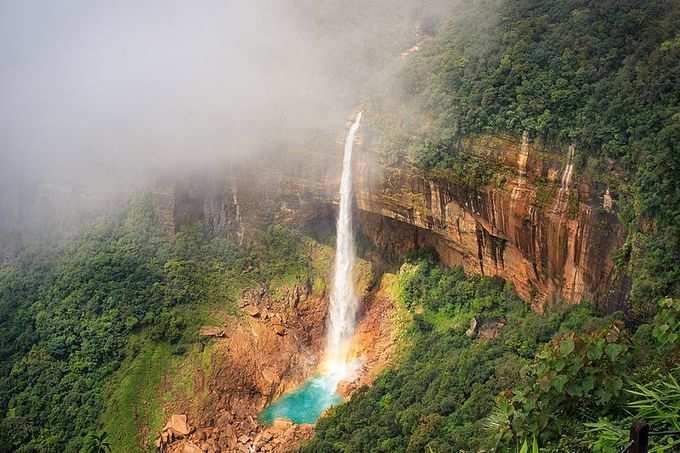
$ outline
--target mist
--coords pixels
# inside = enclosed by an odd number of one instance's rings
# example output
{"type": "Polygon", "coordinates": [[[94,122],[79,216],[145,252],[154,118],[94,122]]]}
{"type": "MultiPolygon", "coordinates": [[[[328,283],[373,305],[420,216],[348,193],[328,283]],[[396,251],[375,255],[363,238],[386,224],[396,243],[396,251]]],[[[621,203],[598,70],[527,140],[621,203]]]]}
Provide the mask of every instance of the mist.
{"type": "Polygon", "coordinates": [[[314,131],[342,129],[344,119],[360,100],[369,79],[393,63],[399,51],[415,39],[414,26],[421,17],[446,14],[449,2],[428,0],[396,1],[285,0],[213,1],[123,1],[106,3],[77,0],[54,2],[31,0],[0,3],[0,188],[0,231],[27,231],[52,224],[77,221],[82,214],[122,199],[154,182],[161,174],[222,163],[271,152],[314,131]]]}

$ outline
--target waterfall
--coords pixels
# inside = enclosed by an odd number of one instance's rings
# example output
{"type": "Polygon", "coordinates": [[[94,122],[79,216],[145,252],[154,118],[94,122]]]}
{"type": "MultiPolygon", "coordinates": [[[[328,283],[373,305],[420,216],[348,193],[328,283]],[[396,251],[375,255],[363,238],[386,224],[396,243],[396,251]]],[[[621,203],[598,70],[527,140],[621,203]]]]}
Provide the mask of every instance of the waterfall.
{"type": "Polygon", "coordinates": [[[327,329],[326,365],[330,373],[338,375],[340,379],[349,372],[349,352],[350,342],[354,333],[358,302],[354,286],[353,271],[355,260],[355,252],[352,221],[352,154],[354,142],[360,123],[362,113],[359,112],[347,135],[345,142],[340,189],[340,203],[337,224],[336,250],[327,329]]]}
{"type": "Polygon", "coordinates": [[[569,148],[567,164],[561,179],[560,196],[560,200],[565,193],[569,191],[571,185],[573,172],[573,163],[575,152],[575,145],[571,144],[569,148]]]}

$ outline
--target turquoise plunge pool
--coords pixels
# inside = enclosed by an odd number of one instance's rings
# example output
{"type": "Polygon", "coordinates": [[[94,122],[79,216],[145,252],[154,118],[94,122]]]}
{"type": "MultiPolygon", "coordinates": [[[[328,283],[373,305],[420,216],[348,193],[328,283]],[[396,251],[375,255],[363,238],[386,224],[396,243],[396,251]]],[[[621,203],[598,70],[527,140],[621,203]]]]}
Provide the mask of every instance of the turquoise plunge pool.
{"type": "Polygon", "coordinates": [[[284,395],[263,410],[258,417],[261,422],[267,424],[272,424],[275,420],[280,418],[287,419],[297,424],[314,423],[326,409],[343,401],[341,396],[336,393],[337,380],[329,376],[319,375],[308,380],[299,388],[294,391],[284,395]]]}

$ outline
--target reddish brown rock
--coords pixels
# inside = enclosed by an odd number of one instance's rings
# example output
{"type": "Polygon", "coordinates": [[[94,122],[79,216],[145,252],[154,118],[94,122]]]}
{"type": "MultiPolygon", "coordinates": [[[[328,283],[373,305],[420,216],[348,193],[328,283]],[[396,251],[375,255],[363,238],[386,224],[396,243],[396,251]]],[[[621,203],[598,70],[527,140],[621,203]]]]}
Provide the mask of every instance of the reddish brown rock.
{"type": "Polygon", "coordinates": [[[198,446],[191,442],[185,442],[182,447],[182,453],[203,453],[203,450],[198,446]]]}
{"type": "Polygon", "coordinates": [[[168,431],[172,432],[176,436],[185,436],[190,434],[191,430],[187,422],[187,415],[172,415],[170,419],[166,424],[162,430],[163,431],[168,431]]]}
{"type": "Polygon", "coordinates": [[[249,316],[254,317],[259,317],[261,313],[260,309],[257,307],[253,305],[247,305],[243,308],[243,312],[249,316]]]}
{"type": "Polygon", "coordinates": [[[215,326],[205,326],[200,328],[199,333],[200,336],[215,337],[221,338],[225,336],[225,329],[221,327],[215,326]]]}
{"type": "MultiPolygon", "coordinates": [[[[522,139],[501,135],[485,135],[461,141],[463,151],[488,161],[498,171],[495,179],[486,186],[468,187],[459,181],[428,177],[403,161],[388,164],[368,134],[356,148],[354,180],[358,224],[365,236],[375,243],[384,255],[400,255],[414,248],[430,247],[435,249],[445,264],[463,266],[467,272],[500,277],[512,283],[521,297],[540,311],[545,304],[560,300],[576,304],[585,298],[615,308],[626,296],[626,279],[616,275],[610,255],[623,242],[623,228],[615,214],[616,202],[612,194],[604,202],[602,194],[605,190],[578,173],[574,165],[579,149],[548,150],[530,141],[527,134],[522,139]]],[[[342,147],[331,153],[315,150],[308,145],[297,152],[282,153],[286,159],[271,159],[255,168],[245,167],[224,176],[224,181],[215,187],[206,187],[186,198],[179,189],[175,196],[175,228],[201,219],[207,225],[225,224],[216,234],[237,234],[236,221],[229,215],[236,212],[234,198],[237,192],[240,217],[237,222],[258,225],[274,222],[313,223],[333,221],[341,170],[342,147]],[[221,200],[215,200],[214,191],[225,186],[237,187],[234,192],[225,191],[221,200]],[[196,206],[206,207],[198,215],[196,206]]],[[[294,305],[305,298],[289,291],[286,302],[294,305]]],[[[367,116],[362,132],[370,131],[370,120],[367,116]]]]}
{"type": "Polygon", "coordinates": [[[361,226],[364,233],[386,253],[397,255],[414,248],[433,247],[446,264],[463,266],[468,272],[501,277],[512,283],[521,297],[530,302],[540,311],[545,304],[560,300],[575,303],[587,298],[605,305],[615,305],[622,292],[609,291],[624,282],[616,279],[610,255],[622,242],[623,230],[616,217],[602,209],[602,201],[588,180],[577,174],[572,160],[580,151],[572,147],[559,152],[551,152],[531,143],[526,135],[522,141],[502,136],[482,136],[462,142],[464,150],[490,162],[499,171],[497,180],[486,186],[470,188],[456,182],[425,177],[407,166],[381,164],[378,156],[368,151],[359,152],[356,164],[355,190],[361,226]]]}
{"type": "Polygon", "coordinates": [[[282,336],[286,334],[286,330],[285,327],[282,322],[277,319],[273,319],[271,323],[274,331],[277,335],[282,336]]]}
{"type": "Polygon", "coordinates": [[[356,383],[353,381],[342,381],[337,384],[336,392],[344,398],[348,398],[356,389],[356,383]]]}

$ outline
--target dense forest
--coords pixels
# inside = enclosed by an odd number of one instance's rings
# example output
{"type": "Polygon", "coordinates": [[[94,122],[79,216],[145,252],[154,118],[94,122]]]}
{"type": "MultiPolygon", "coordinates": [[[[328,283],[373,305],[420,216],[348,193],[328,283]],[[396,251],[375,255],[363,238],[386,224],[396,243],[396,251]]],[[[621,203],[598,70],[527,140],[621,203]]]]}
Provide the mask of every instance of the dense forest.
{"type": "Polygon", "coordinates": [[[619,214],[627,227],[628,240],[616,260],[633,279],[630,310],[643,321],[654,313],[658,297],[680,295],[680,274],[675,264],[680,258],[680,131],[680,4],[671,0],[635,1],[531,0],[509,1],[481,0],[462,4],[451,19],[440,24],[438,34],[423,41],[420,50],[407,58],[394,82],[370,103],[381,118],[376,127],[385,137],[385,152],[394,158],[406,158],[431,175],[470,185],[488,184],[495,169],[488,163],[461,150],[461,139],[480,134],[510,134],[520,138],[524,132],[547,148],[565,154],[569,144],[576,144],[578,174],[611,189],[620,195],[619,214]]]}
{"type": "MultiPolygon", "coordinates": [[[[366,102],[388,161],[405,161],[428,176],[470,186],[490,185],[496,168],[461,149],[465,139],[486,134],[524,135],[559,156],[573,143],[577,148],[577,177],[610,189],[617,197],[615,213],[625,226],[625,244],[612,256],[617,271],[631,279],[630,293],[623,311],[608,314],[587,301],[577,306],[548,305],[545,313],[534,313],[504,281],[467,275],[459,268],[445,268],[427,250],[397,261],[396,305],[404,315],[398,357],[372,386],[359,389],[347,403],[333,408],[319,420],[314,438],[299,451],[306,453],[383,452],[434,453],[475,451],[616,452],[626,445],[630,423],[641,418],[651,422],[655,431],[680,431],[680,2],[673,0],[477,0],[462,3],[454,16],[426,24],[416,51],[401,60],[395,77],[385,81],[366,102]]],[[[160,379],[161,369],[195,345],[199,326],[211,323],[212,307],[234,314],[239,293],[252,285],[275,285],[302,277],[313,280],[302,233],[271,225],[240,246],[226,239],[211,237],[199,225],[186,227],[171,238],[155,220],[149,198],[141,195],[118,217],[102,221],[75,239],[29,244],[16,257],[0,263],[0,452],[102,452],[112,444],[121,452],[135,448],[139,417],[159,425],[161,408],[141,405],[160,379]]],[[[652,452],[680,451],[680,437],[654,437],[652,452]]]]}
{"type": "Polygon", "coordinates": [[[182,356],[197,339],[198,326],[210,322],[212,307],[229,312],[242,289],[258,284],[281,284],[282,280],[299,278],[312,272],[300,234],[281,228],[272,228],[260,233],[247,248],[223,239],[208,238],[200,228],[188,228],[173,238],[163,231],[154,217],[148,197],[140,197],[118,218],[105,221],[78,239],[57,244],[38,243],[23,252],[18,259],[0,266],[0,373],[1,451],[33,452],[96,451],[104,436],[129,429],[120,436],[133,439],[131,448],[135,448],[138,424],[159,415],[152,412],[139,419],[145,397],[154,400],[155,385],[172,356],[182,356]],[[106,413],[114,401],[123,398],[118,414],[106,413]]]}

